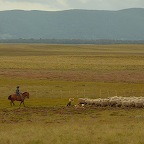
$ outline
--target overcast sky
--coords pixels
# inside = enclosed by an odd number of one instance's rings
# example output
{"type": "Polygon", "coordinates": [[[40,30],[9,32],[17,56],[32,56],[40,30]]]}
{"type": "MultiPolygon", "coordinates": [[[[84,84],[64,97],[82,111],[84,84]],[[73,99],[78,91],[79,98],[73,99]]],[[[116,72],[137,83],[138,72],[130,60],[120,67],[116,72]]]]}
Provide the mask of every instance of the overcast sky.
{"type": "Polygon", "coordinates": [[[37,10],[54,11],[64,10],[73,9],[81,9],[98,10],[117,10],[129,8],[144,8],[144,0],[0,0],[0,11],[7,10],[19,9],[24,10],[37,10]]]}

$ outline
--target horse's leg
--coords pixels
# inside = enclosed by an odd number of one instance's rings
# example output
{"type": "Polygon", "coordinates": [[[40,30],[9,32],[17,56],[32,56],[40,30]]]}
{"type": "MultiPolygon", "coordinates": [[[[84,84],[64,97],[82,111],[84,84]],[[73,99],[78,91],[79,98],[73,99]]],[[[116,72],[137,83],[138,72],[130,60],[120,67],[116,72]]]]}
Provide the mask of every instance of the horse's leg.
{"type": "Polygon", "coordinates": [[[13,101],[11,100],[10,104],[12,105],[10,106],[14,106],[15,105],[13,101]]]}
{"type": "Polygon", "coordinates": [[[23,106],[25,107],[24,100],[23,102],[23,106]]]}
{"type": "Polygon", "coordinates": [[[12,101],[14,107],[15,104],[14,101],[12,101]]]}
{"type": "Polygon", "coordinates": [[[10,105],[12,106],[12,101],[10,101],[10,105]]]}

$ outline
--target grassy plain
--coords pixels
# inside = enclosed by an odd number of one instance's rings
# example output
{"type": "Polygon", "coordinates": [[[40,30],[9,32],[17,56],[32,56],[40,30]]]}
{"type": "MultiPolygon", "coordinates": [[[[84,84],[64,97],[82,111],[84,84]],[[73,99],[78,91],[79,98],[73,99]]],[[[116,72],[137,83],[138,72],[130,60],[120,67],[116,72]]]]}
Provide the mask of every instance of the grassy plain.
{"type": "Polygon", "coordinates": [[[1,44],[0,47],[0,123],[0,143],[5,144],[15,144],[19,143],[24,144],[46,144],[50,143],[59,144],[63,144],[67,143],[72,144],[77,144],[81,143],[88,144],[92,143],[107,144],[123,143],[136,144],[144,143],[143,133],[144,135],[144,109],[130,109],[108,108],[102,108],[88,107],[76,109],[73,107],[69,108],[65,107],[70,97],[76,98],[73,104],[77,104],[78,97],[89,97],[93,98],[115,96],[144,96],[144,45],[71,45],[19,44],[1,44]],[[19,103],[17,101],[15,107],[11,108],[7,97],[14,92],[17,85],[20,85],[21,91],[28,91],[30,94],[30,99],[25,102],[27,108],[18,108],[19,103]]]}

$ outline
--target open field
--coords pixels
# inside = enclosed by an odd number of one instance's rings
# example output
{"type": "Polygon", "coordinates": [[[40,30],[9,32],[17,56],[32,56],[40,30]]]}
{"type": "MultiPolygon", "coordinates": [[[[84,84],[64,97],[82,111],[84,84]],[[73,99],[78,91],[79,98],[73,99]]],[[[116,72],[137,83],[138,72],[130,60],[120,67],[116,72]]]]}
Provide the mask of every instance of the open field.
{"type": "Polygon", "coordinates": [[[144,96],[144,45],[61,45],[57,45],[13,44],[1,44],[0,47],[0,123],[0,144],[15,144],[19,143],[24,144],[49,144],[47,143],[62,144],[68,143],[77,144],[81,143],[88,144],[92,143],[109,144],[121,143],[138,144],[144,143],[143,133],[144,135],[144,109],[132,109],[110,108],[102,108],[88,107],[75,109],[74,107],[67,108],[66,105],[70,96],[75,98],[73,105],[76,104],[79,97],[86,97],[93,98],[115,96],[144,96]],[[25,103],[27,107],[18,109],[19,102],[15,102],[16,106],[11,107],[7,98],[10,94],[14,93],[17,85],[19,85],[22,92],[27,91],[30,93],[30,99],[26,100],[25,103]]]}

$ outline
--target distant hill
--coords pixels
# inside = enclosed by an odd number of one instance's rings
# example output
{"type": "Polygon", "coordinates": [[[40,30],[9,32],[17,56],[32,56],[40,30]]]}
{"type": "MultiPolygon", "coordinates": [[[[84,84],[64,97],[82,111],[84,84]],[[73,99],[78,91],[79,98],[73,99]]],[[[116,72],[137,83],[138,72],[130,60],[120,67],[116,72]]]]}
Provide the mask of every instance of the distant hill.
{"type": "Polygon", "coordinates": [[[135,8],[131,9],[127,9],[116,11],[89,10],[76,10],[54,11],[56,12],[48,11],[24,11],[20,10],[4,11],[0,11],[0,39],[71,39],[92,40],[101,39],[124,40],[144,40],[144,9],[140,8],[135,8]]]}

